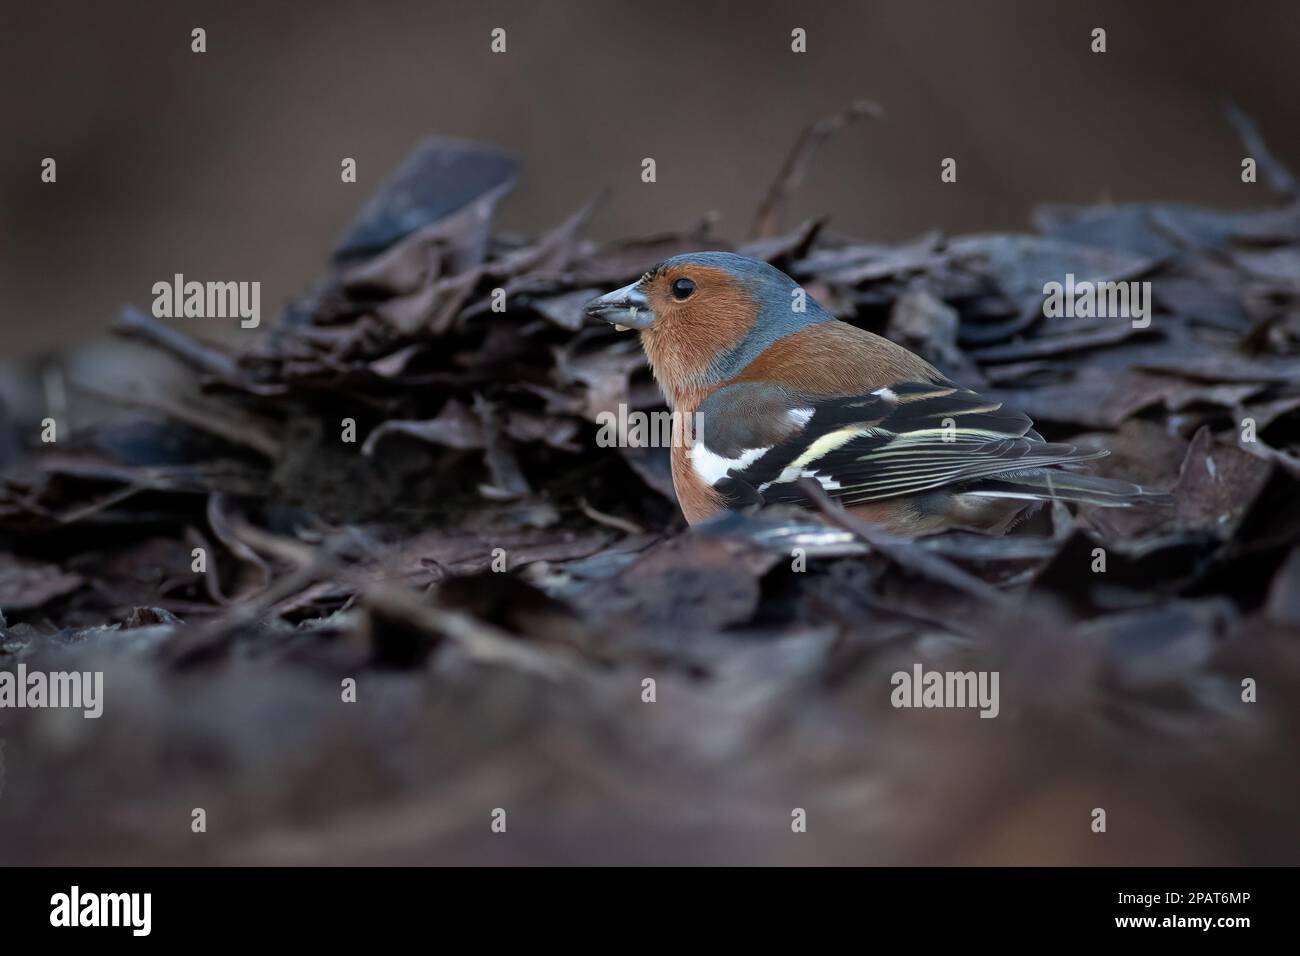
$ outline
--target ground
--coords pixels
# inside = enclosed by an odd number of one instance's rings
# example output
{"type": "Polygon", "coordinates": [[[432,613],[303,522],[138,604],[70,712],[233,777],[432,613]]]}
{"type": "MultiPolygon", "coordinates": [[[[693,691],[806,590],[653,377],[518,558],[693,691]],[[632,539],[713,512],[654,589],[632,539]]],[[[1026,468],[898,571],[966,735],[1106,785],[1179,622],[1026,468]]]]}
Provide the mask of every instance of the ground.
{"type": "Polygon", "coordinates": [[[898,247],[836,237],[821,220],[782,228],[783,180],[761,206],[756,235],[740,243],[698,228],[608,246],[582,238],[590,206],[536,240],[493,233],[491,211],[514,177],[514,162],[490,150],[430,140],[364,209],[316,288],[239,353],[208,345],[188,327],[127,309],[118,331],[179,361],[190,383],[103,396],[123,411],[96,427],[42,442],[40,417],[0,416],[6,466],[0,492],[0,669],[104,672],[102,717],[67,709],[0,709],[0,863],[1294,863],[1300,693],[1300,209],[1286,175],[1269,206],[1227,213],[1173,204],[1042,209],[1030,235],[928,236],[898,247]],[[1005,538],[955,532],[911,542],[885,541],[835,514],[773,508],[687,529],[673,503],[664,449],[611,448],[596,440],[601,411],[663,409],[635,339],[584,321],[580,305],[672,253],[720,247],[763,257],[783,268],[835,314],[914,348],[952,377],[1028,411],[1045,437],[1112,449],[1101,471],[1173,491],[1172,510],[1047,509],[1005,538]],[[894,706],[894,675],[915,668],[999,674],[999,713],[894,706]],[[1150,282],[1146,318],[1044,315],[1045,283],[1150,282]]]}

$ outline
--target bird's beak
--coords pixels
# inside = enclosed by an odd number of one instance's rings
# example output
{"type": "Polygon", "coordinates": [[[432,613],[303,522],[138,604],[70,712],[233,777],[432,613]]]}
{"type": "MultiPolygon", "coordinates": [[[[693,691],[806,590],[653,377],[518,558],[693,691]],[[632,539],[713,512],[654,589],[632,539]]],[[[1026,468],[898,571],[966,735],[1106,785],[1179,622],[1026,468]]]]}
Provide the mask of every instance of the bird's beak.
{"type": "Polygon", "coordinates": [[[585,307],[586,315],[604,320],[613,324],[620,330],[634,329],[642,332],[653,327],[655,316],[647,298],[640,290],[639,281],[591,300],[585,307]]]}

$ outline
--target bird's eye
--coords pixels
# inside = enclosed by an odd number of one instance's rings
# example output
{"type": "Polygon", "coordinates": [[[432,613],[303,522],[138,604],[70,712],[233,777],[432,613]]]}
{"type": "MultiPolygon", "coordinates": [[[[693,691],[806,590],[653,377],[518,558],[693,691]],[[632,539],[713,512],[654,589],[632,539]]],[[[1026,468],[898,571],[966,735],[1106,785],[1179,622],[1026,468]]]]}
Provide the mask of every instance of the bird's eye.
{"type": "Polygon", "coordinates": [[[673,282],[671,289],[673,297],[678,301],[682,301],[690,297],[694,292],[696,288],[695,284],[690,278],[679,278],[673,282]]]}

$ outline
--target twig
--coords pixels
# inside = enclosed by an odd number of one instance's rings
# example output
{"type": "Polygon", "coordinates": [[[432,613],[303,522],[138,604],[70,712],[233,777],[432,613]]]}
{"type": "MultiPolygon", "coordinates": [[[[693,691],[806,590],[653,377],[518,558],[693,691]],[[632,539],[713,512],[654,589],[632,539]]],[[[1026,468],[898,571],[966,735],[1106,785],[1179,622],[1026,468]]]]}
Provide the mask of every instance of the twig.
{"type": "Polygon", "coordinates": [[[237,381],[241,379],[237,364],[230,356],[209,347],[155,320],[132,306],[127,306],[113,327],[114,331],[125,336],[140,339],[168,351],[189,365],[225,381],[237,381]]]}
{"type": "Polygon", "coordinates": [[[856,102],[845,110],[824,118],[806,127],[787,156],[757,213],[750,235],[751,239],[767,238],[778,233],[780,212],[786,201],[800,186],[813,153],[820,144],[852,123],[865,118],[878,119],[883,116],[883,109],[876,103],[863,100],[856,102]]]}
{"type": "MultiPolygon", "coordinates": [[[[247,419],[228,421],[215,414],[205,414],[201,411],[160,395],[135,392],[119,396],[75,380],[72,387],[83,393],[123,407],[156,412],[232,443],[255,451],[272,460],[277,458],[280,450],[278,440],[259,425],[247,419]]],[[[230,410],[222,410],[228,415],[230,410]]]]}
{"type": "Polygon", "coordinates": [[[266,588],[272,579],[272,570],[269,564],[248,544],[240,538],[230,518],[225,512],[226,496],[216,491],[208,496],[206,514],[209,525],[216,536],[236,558],[256,568],[261,576],[261,587],[266,588]]]}
{"type": "Polygon", "coordinates": [[[1274,155],[1266,144],[1255,122],[1232,101],[1226,99],[1222,105],[1228,121],[1241,140],[1248,156],[1255,159],[1259,170],[1264,174],[1269,186],[1273,191],[1285,196],[1292,197],[1297,194],[1297,185],[1295,179],[1287,168],[1274,155]]]}
{"type": "Polygon", "coordinates": [[[256,384],[244,375],[237,362],[229,355],[167,326],[133,307],[127,306],[113,325],[113,331],[126,337],[138,339],[170,353],[188,365],[208,374],[230,387],[254,394],[267,396],[283,394],[288,390],[280,385],[270,386],[256,384]]]}
{"type": "Polygon", "coordinates": [[[365,604],[386,614],[397,617],[429,633],[440,634],[460,644],[471,658],[486,664],[503,664],[554,681],[560,681],[580,673],[579,662],[568,653],[550,650],[544,652],[523,642],[506,632],[463,612],[428,604],[415,592],[389,585],[378,585],[367,590],[364,596],[365,604]]]}
{"type": "Polygon", "coordinates": [[[888,534],[846,511],[839,503],[832,500],[816,480],[804,478],[798,484],[826,517],[838,526],[859,536],[876,550],[904,568],[989,603],[1005,606],[1009,603],[1009,597],[984,581],[959,568],[937,554],[924,550],[911,541],[888,534]]]}
{"type": "Polygon", "coordinates": [[[596,522],[625,532],[632,535],[639,535],[645,532],[644,528],[632,521],[599,511],[589,504],[585,498],[581,498],[579,502],[580,508],[587,517],[596,522]]]}

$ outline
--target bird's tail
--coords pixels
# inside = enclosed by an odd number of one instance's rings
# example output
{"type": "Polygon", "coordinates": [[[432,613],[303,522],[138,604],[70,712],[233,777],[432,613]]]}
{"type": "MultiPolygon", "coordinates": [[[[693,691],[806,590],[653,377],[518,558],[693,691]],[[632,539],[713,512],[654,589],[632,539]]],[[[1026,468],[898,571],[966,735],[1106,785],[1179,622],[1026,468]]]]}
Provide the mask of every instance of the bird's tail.
{"type": "Polygon", "coordinates": [[[964,493],[985,497],[1020,498],[1034,500],[1058,500],[1104,507],[1129,507],[1141,505],[1160,507],[1172,507],[1173,499],[1170,494],[1130,482],[1055,469],[1042,469],[1036,471],[1019,473],[981,481],[976,487],[964,489],[964,493]]]}

